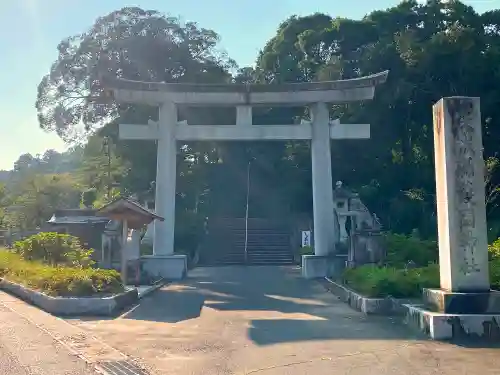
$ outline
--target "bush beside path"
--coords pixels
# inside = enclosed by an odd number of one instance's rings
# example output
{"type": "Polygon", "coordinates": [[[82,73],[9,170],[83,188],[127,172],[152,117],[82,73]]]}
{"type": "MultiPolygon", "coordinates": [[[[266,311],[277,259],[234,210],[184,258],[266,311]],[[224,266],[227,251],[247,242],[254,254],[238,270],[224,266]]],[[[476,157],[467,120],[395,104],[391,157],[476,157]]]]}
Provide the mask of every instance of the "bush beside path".
{"type": "Polygon", "coordinates": [[[52,296],[73,297],[82,297],[114,295],[123,292],[124,288],[121,282],[120,275],[117,271],[94,268],[92,257],[93,250],[81,248],[78,238],[64,234],[52,233],[41,233],[14,244],[14,250],[0,249],[0,277],[12,282],[20,284],[26,287],[52,296]]]}
{"type": "MultiPolygon", "coordinates": [[[[366,297],[380,298],[384,297],[405,298],[413,298],[420,297],[423,288],[440,288],[438,257],[438,247],[436,241],[422,240],[413,236],[408,236],[387,233],[385,237],[385,243],[387,250],[387,257],[383,266],[367,265],[345,270],[342,276],[342,280],[345,284],[366,297]]],[[[500,239],[497,240],[488,246],[491,289],[500,290],[500,239]]]]}

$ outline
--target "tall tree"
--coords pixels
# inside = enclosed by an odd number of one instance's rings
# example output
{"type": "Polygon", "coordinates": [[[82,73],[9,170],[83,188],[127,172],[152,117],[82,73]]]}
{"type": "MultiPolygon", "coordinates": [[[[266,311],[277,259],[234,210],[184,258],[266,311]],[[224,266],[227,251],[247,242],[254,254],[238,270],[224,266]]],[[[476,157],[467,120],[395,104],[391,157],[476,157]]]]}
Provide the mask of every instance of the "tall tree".
{"type": "MultiPolygon", "coordinates": [[[[370,122],[372,126],[372,139],[364,142],[335,142],[332,149],[334,178],[343,180],[360,190],[371,209],[379,214],[390,229],[409,232],[414,227],[426,227],[425,234],[432,235],[435,227],[432,120],[431,105],[443,96],[462,95],[481,96],[483,117],[485,121],[485,156],[493,156],[497,153],[495,142],[500,134],[497,128],[498,106],[494,104],[500,82],[496,62],[500,44],[498,11],[479,16],[473,8],[458,1],[431,0],[424,4],[410,0],[389,9],[373,12],[359,21],[329,17],[320,14],[304,17],[292,17],[280,25],[276,34],[266,45],[259,57],[256,68],[260,79],[270,82],[294,82],[357,77],[390,69],[389,81],[378,89],[374,100],[368,103],[334,106],[332,113],[344,122],[370,122]]],[[[303,169],[308,169],[307,157],[295,154],[303,169]]],[[[308,152],[307,148],[299,148],[299,153],[308,152]]],[[[498,181],[494,173],[491,180],[498,181]]],[[[308,188],[302,190],[309,196],[308,188]]]]}
{"type": "Polygon", "coordinates": [[[231,79],[225,71],[235,63],[217,48],[219,36],[211,30],[200,28],[194,23],[181,24],[179,19],[166,16],[159,12],[146,10],[136,7],[129,7],[118,10],[98,19],[87,32],[64,39],[58,46],[58,58],[53,64],[49,74],[43,77],[39,85],[36,105],[40,125],[43,129],[55,131],[64,139],[71,140],[101,126],[119,114],[116,103],[96,104],[87,99],[101,96],[104,89],[101,81],[103,76],[108,76],[137,80],[164,82],[219,82],[223,79],[231,79]]]}

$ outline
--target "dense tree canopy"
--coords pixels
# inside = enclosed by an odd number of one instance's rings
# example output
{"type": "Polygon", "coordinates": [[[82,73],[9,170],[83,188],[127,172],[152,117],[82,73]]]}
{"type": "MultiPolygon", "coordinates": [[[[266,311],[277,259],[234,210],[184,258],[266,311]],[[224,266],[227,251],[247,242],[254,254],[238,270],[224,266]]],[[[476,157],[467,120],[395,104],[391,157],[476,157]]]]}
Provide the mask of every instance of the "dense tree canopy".
{"type": "Polygon", "coordinates": [[[97,104],[88,98],[99,97],[103,91],[100,79],[105,75],[112,75],[128,79],[150,81],[181,82],[202,82],[218,81],[229,78],[225,71],[235,63],[217,50],[218,35],[210,30],[199,28],[194,22],[181,25],[178,19],[165,16],[157,11],[148,11],[137,8],[124,8],[98,19],[94,25],[84,33],[67,38],[58,45],[58,58],[53,64],[49,74],[44,77],[39,84],[36,105],[41,128],[56,131],[62,138],[69,139],[86,133],[117,115],[115,104],[97,104]]]}
{"type": "MultiPolygon", "coordinates": [[[[239,68],[218,48],[219,36],[192,23],[183,24],[177,19],[137,8],[124,8],[101,18],[86,32],[63,40],[58,47],[59,55],[48,75],[39,83],[37,105],[41,128],[57,132],[64,139],[90,135],[85,145],[67,153],[72,176],[81,189],[96,188],[100,204],[105,200],[108,187],[113,186],[113,194],[149,194],[153,191],[156,168],[156,148],[154,142],[121,142],[117,136],[117,122],[143,123],[158,116],[154,108],[119,105],[90,100],[102,94],[101,77],[107,75],[139,80],[175,82],[302,82],[358,77],[390,69],[388,82],[377,89],[374,101],[332,107],[332,115],[346,123],[370,122],[373,136],[368,141],[335,141],[332,146],[333,176],[358,191],[369,208],[379,216],[387,229],[407,234],[416,228],[425,236],[436,236],[433,162],[432,104],[444,96],[461,95],[481,97],[487,178],[488,215],[492,234],[496,235],[500,214],[497,209],[500,178],[497,146],[500,135],[500,108],[497,104],[500,93],[500,9],[479,15],[473,8],[458,1],[430,0],[425,4],[408,0],[392,8],[373,12],[360,20],[345,19],[319,13],[303,17],[292,16],[279,25],[275,35],[263,47],[254,66],[239,68]],[[103,139],[110,141],[110,158],[103,151],[103,139]]],[[[247,166],[251,160],[251,215],[290,217],[297,214],[311,214],[311,173],[308,142],[244,143],[199,143],[179,144],[178,161],[177,211],[182,217],[239,216],[244,215],[247,166]]],[[[261,123],[297,121],[309,114],[302,108],[268,108],[257,111],[255,121],[261,123]]],[[[233,116],[221,110],[181,108],[180,116],[192,123],[205,122],[231,123],[233,116]]],[[[15,165],[16,173],[36,167],[36,173],[65,173],[69,170],[43,169],[35,156],[23,155],[15,165]]],[[[48,152],[42,159],[58,159],[58,155],[48,152]]]]}

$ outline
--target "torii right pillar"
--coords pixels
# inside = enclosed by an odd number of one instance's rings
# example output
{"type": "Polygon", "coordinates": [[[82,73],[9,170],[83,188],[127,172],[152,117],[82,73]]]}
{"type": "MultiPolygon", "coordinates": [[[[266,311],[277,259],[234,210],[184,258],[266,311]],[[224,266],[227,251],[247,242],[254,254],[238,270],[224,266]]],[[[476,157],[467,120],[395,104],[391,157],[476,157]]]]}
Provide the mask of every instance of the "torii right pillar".
{"type": "Polygon", "coordinates": [[[328,107],[326,103],[317,103],[310,107],[312,118],[311,156],[312,170],[313,219],[313,235],[314,255],[303,255],[302,260],[302,276],[308,279],[323,277],[335,272],[335,265],[331,263],[333,258],[329,255],[335,254],[335,239],[338,238],[338,229],[335,224],[333,198],[331,154],[331,150],[330,145],[331,141],[329,113],[328,107]]]}

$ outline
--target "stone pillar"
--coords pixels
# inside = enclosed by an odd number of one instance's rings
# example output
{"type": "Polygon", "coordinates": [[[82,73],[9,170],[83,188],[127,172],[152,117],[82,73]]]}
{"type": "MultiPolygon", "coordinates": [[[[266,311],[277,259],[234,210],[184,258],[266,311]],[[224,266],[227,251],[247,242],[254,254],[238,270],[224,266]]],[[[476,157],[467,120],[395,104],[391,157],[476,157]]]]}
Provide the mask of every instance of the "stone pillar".
{"type": "Polygon", "coordinates": [[[424,304],[405,304],[405,322],[428,335],[433,339],[442,340],[473,338],[473,340],[498,341],[498,323],[500,319],[500,292],[491,290],[489,280],[484,171],[483,150],[481,128],[480,99],[469,97],[450,97],[442,99],[433,106],[434,128],[434,142],[439,248],[440,289],[424,289],[422,295],[424,304]]]}
{"type": "Polygon", "coordinates": [[[172,255],[174,251],[175,209],[176,181],[176,155],[177,153],[175,133],[175,128],[177,124],[177,110],[175,104],[171,103],[163,103],[160,108],[157,151],[157,168],[156,181],[155,204],[155,210],[158,215],[164,218],[164,221],[155,221],[154,233],[153,252],[153,256],[164,255],[172,255]]]}
{"type": "Polygon", "coordinates": [[[176,158],[177,152],[176,141],[177,109],[174,103],[166,103],[160,105],[160,111],[158,127],[157,166],[155,201],[155,210],[158,215],[164,218],[164,221],[154,220],[153,255],[146,255],[141,257],[142,271],[150,277],[149,282],[162,278],[172,280],[183,278],[187,272],[187,256],[182,254],[174,254],[175,210],[176,184],[176,158]]]}
{"type": "Polygon", "coordinates": [[[315,255],[320,255],[324,256],[335,250],[335,240],[336,236],[335,229],[332,180],[330,142],[329,110],[326,103],[317,103],[311,108],[312,116],[312,134],[311,149],[312,171],[313,210],[314,224],[314,230],[313,234],[315,255]]]}
{"type": "Polygon", "coordinates": [[[314,255],[303,255],[302,260],[302,275],[307,279],[331,276],[339,272],[339,264],[333,259],[328,257],[329,254],[335,253],[335,240],[338,236],[339,232],[338,222],[335,217],[333,198],[332,178],[331,165],[329,111],[326,103],[319,103],[314,105],[311,109],[313,119],[312,124],[311,156],[312,162],[312,174],[313,212],[314,221],[313,226],[313,235],[314,255]]]}
{"type": "MultiPolygon", "coordinates": [[[[491,318],[486,314],[500,314],[500,292],[490,291],[485,198],[484,168],[481,127],[480,98],[460,97],[442,98],[433,108],[434,122],[435,165],[439,247],[440,289],[423,289],[423,302],[429,307],[432,313],[417,309],[418,313],[426,315],[438,313],[453,314],[461,316],[456,322],[461,325],[469,324],[467,316],[478,314],[482,316],[472,318],[474,328],[467,328],[464,332],[481,332],[480,335],[487,334],[484,324],[491,324],[491,318]]],[[[442,321],[430,321],[431,335],[436,338],[451,338],[456,330],[451,320],[446,315],[442,321]]]]}
{"type": "Polygon", "coordinates": [[[488,263],[487,234],[485,200],[484,166],[481,127],[480,98],[460,97],[451,97],[442,99],[433,106],[437,205],[439,238],[439,252],[441,289],[450,292],[484,292],[490,290],[488,263]]]}

